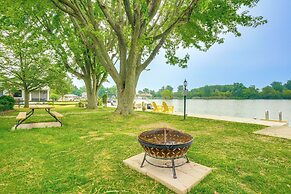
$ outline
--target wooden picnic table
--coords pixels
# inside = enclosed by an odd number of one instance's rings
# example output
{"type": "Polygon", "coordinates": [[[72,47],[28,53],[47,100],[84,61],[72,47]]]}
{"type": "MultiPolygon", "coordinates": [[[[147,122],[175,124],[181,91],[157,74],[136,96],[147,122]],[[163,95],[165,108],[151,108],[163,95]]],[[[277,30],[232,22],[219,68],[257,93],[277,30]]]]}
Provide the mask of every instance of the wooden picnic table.
{"type": "Polygon", "coordinates": [[[53,108],[54,108],[54,106],[48,105],[31,105],[28,107],[32,110],[37,109],[42,109],[49,110],[53,108]]]}
{"type": "Polygon", "coordinates": [[[60,119],[64,116],[60,114],[61,113],[51,111],[54,107],[55,106],[47,105],[30,105],[29,107],[30,111],[28,113],[24,112],[20,112],[18,116],[16,118],[18,121],[15,128],[25,121],[26,120],[33,115],[36,109],[43,109],[58,122],[62,125],[62,121],[60,119]]]}

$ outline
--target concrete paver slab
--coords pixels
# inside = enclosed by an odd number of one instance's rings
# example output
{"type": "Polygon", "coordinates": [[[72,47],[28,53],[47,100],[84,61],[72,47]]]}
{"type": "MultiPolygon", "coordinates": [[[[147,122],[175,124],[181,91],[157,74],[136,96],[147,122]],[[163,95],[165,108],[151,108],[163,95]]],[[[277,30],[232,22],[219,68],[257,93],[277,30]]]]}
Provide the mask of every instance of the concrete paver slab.
{"type": "MultiPolygon", "coordinates": [[[[167,187],[175,192],[180,194],[184,194],[188,192],[211,172],[212,169],[210,168],[193,162],[187,163],[185,165],[176,168],[177,179],[173,179],[172,168],[161,168],[153,166],[145,162],[143,167],[141,169],[140,166],[144,156],[144,153],[141,153],[125,160],[124,159],[124,164],[137,171],[154,179],[167,187]]],[[[168,165],[169,161],[161,160],[154,159],[150,157],[146,157],[149,161],[155,164],[162,165],[168,165]]],[[[183,158],[175,161],[177,163],[182,162],[183,158]]]]}
{"type": "MultiPolygon", "coordinates": [[[[58,127],[61,127],[61,124],[58,122],[41,122],[37,123],[33,123],[21,124],[17,127],[17,131],[19,129],[25,129],[40,128],[58,127]]],[[[15,130],[15,125],[11,130],[13,130],[11,131],[15,130]]]]}
{"type": "Polygon", "coordinates": [[[270,127],[257,131],[254,132],[254,133],[262,135],[277,137],[289,139],[291,139],[291,128],[287,126],[282,126],[280,127],[270,127]]]}

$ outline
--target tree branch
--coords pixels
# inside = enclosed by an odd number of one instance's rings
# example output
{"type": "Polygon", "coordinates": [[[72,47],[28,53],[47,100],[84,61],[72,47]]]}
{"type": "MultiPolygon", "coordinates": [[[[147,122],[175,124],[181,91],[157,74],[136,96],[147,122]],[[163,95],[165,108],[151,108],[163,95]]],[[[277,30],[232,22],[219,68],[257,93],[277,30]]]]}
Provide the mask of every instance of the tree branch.
{"type": "Polygon", "coordinates": [[[128,20],[132,27],[134,26],[133,16],[131,11],[130,4],[129,0],[123,0],[124,7],[128,20]]]}
{"type": "Polygon", "coordinates": [[[147,59],[145,60],[143,64],[141,64],[138,68],[138,72],[140,72],[144,70],[152,61],[156,55],[159,51],[163,44],[164,44],[166,37],[164,36],[159,42],[154,49],[147,59]]]}
{"type": "Polygon", "coordinates": [[[156,36],[153,37],[153,40],[157,40],[162,38],[163,37],[168,35],[174,28],[178,24],[182,21],[183,21],[184,17],[186,16],[187,18],[191,15],[194,8],[194,6],[198,4],[199,0],[192,0],[190,4],[182,13],[166,30],[160,34],[156,36]]]}

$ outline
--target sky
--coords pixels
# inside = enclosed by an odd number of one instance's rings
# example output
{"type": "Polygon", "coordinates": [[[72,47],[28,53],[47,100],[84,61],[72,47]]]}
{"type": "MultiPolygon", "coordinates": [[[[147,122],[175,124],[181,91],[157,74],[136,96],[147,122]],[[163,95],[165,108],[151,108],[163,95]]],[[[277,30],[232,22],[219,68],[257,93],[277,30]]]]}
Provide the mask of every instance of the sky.
{"type": "MultiPolygon", "coordinates": [[[[234,37],[234,35],[227,35],[223,44],[215,45],[206,52],[199,51],[196,49],[179,50],[178,53],[182,56],[188,52],[190,55],[190,59],[188,63],[188,68],[184,69],[166,64],[163,51],[155,58],[148,68],[150,71],[144,71],[141,75],[137,87],[138,90],[145,88],[157,90],[166,85],[172,85],[176,91],[177,85],[182,85],[184,80],[187,80],[189,89],[200,87],[208,85],[231,84],[235,82],[241,82],[247,86],[254,85],[261,88],[269,84],[274,81],[278,81],[285,82],[291,79],[291,0],[260,0],[257,6],[251,10],[252,15],[261,16],[268,20],[268,23],[256,28],[241,28],[242,37],[234,37]]],[[[74,79],[74,84],[79,87],[84,85],[82,81],[74,79]]],[[[109,78],[109,82],[103,85],[107,87],[114,85],[113,79],[109,78]]]]}

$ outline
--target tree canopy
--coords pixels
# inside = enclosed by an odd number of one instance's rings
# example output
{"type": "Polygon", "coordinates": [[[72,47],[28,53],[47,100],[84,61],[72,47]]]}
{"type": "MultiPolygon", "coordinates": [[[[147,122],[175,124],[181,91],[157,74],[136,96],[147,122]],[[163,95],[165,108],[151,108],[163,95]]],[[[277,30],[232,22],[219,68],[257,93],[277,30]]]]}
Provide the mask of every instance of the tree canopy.
{"type": "Polygon", "coordinates": [[[50,96],[53,100],[57,100],[61,97],[62,97],[66,94],[67,94],[71,93],[74,89],[74,87],[73,82],[71,78],[67,76],[60,80],[57,81],[59,82],[55,82],[52,84],[50,84],[50,90],[51,88],[50,96]]]}
{"type": "Polygon", "coordinates": [[[93,41],[94,45],[93,49],[98,58],[115,82],[117,86],[119,102],[117,112],[123,114],[128,114],[132,112],[132,105],[138,80],[141,73],[152,61],[159,52],[162,47],[166,50],[166,57],[169,64],[186,67],[189,56],[187,53],[183,59],[176,56],[176,51],[178,47],[195,47],[201,50],[206,50],[216,43],[222,43],[224,39],[222,35],[226,33],[232,33],[240,37],[238,26],[256,27],[266,21],[261,17],[254,17],[249,14],[248,10],[256,5],[259,0],[191,0],[163,1],[161,0],[149,1],[142,0],[138,1],[122,0],[116,1],[88,0],[84,1],[80,0],[50,0],[55,6],[72,18],[74,26],[78,29],[79,35],[85,42],[93,41]],[[115,59],[119,61],[118,69],[114,64],[115,59]]]}
{"type": "Polygon", "coordinates": [[[54,60],[52,60],[50,53],[47,49],[45,41],[42,39],[28,27],[24,24],[20,24],[9,18],[2,18],[0,20],[8,25],[1,25],[0,28],[0,49],[0,74],[5,85],[7,89],[24,89],[25,108],[28,106],[28,94],[33,91],[52,84],[61,80],[66,74],[61,70],[58,67],[54,60]]]}
{"type": "MultiPolygon", "coordinates": [[[[14,21],[13,25],[18,26],[15,24],[25,25],[30,28],[30,32],[36,34],[46,43],[46,47],[50,52],[52,57],[59,65],[63,69],[75,76],[79,79],[83,80],[86,86],[86,89],[88,101],[88,108],[97,108],[97,93],[103,82],[107,80],[107,73],[103,66],[100,63],[97,57],[93,51],[89,49],[91,42],[83,42],[72,22],[71,18],[66,16],[61,12],[49,1],[28,1],[20,0],[16,2],[12,1],[1,2],[3,6],[0,17],[9,19],[14,21]]],[[[1,25],[6,26],[12,25],[8,22],[1,25]]]]}
{"type": "MultiPolygon", "coordinates": [[[[161,0],[118,0],[114,1],[96,0],[20,0],[16,2],[12,0],[8,0],[0,4],[6,15],[16,18],[24,16],[31,19],[24,18],[26,25],[41,26],[39,33],[46,29],[47,35],[41,34],[54,44],[54,49],[57,54],[61,53],[60,59],[64,62],[67,69],[74,74],[84,72],[83,68],[96,68],[95,64],[100,64],[110,75],[116,84],[118,99],[118,106],[116,112],[124,115],[133,113],[133,102],[135,95],[137,83],[141,74],[145,70],[163,47],[168,64],[186,67],[190,56],[186,52],[184,57],[179,58],[176,54],[177,48],[185,48],[194,47],[200,50],[206,51],[213,45],[223,43],[225,33],[232,33],[236,36],[240,36],[239,26],[256,27],[267,22],[260,16],[252,16],[248,11],[258,4],[258,0],[171,0],[167,1],[161,0]],[[70,60],[74,62],[74,66],[67,66],[70,60]]],[[[94,74],[90,72],[90,76],[94,74]]]]}

